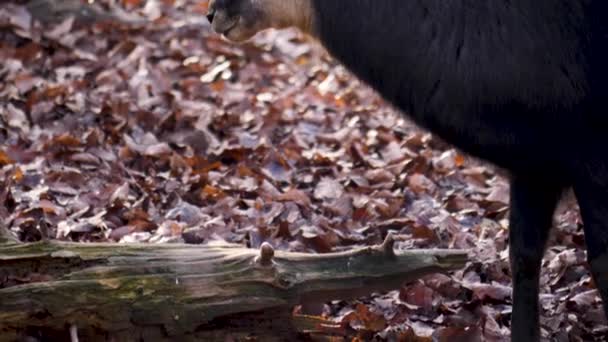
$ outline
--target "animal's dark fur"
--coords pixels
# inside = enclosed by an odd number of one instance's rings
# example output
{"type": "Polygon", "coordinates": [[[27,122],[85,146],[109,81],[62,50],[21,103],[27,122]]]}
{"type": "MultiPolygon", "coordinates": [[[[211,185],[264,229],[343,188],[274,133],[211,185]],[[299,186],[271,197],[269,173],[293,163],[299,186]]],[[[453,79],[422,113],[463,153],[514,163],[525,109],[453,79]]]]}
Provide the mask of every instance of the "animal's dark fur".
{"type": "Polygon", "coordinates": [[[419,124],[464,150],[511,170],[546,173],[570,171],[581,150],[595,149],[595,145],[608,140],[607,132],[596,127],[593,116],[607,117],[602,111],[606,108],[605,91],[608,42],[604,34],[608,20],[608,6],[595,1],[569,0],[497,0],[485,1],[463,0],[313,0],[317,31],[322,42],[331,53],[391,102],[413,118],[419,124]]]}
{"type": "Polygon", "coordinates": [[[358,76],[419,124],[465,151],[509,170],[512,174],[510,244],[514,291],[512,341],[535,341],[539,340],[538,299],[539,269],[555,206],[564,188],[574,187],[584,220],[590,266],[605,304],[608,299],[608,143],[608,0],[313,0],[315,33],[328,50],[358,76]]]}

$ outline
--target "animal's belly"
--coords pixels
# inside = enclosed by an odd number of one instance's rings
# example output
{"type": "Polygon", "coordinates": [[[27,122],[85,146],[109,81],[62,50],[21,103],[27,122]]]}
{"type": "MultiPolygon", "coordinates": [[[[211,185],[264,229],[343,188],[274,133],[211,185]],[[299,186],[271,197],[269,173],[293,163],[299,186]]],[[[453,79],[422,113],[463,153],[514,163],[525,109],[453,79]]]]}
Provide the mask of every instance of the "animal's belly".
{"type": "Polygon", "coordinates": [[[567,157],[578,143],[569,141],[569,137],[579,135],[579,129],[573,127],[569,133],[564,119],[566,114],[530,112],[512,109],[506,107],[502,110],[480,112],[476,114],[468,113],[449,113],[435,114],[422,120],[420,124],[425,127],[433,133],[467,153],[490,162],[508,170],[518,172],[543,172],[562,167],[562,160],[567,157]]]}

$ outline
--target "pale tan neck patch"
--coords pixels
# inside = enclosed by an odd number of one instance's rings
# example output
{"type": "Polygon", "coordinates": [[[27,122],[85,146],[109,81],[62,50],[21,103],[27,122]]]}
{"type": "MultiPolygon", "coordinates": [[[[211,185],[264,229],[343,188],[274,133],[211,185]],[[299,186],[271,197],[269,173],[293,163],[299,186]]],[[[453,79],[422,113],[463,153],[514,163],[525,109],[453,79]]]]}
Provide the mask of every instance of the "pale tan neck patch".
{"type": "Polygon", "coordinates": [[[313,33],[313,6],[311,0],[254,0],[262,3],[262,7],[270,17],[271,25],[275,28],[279,28],[296,27],[306,33],[311,34],[313,33]]]}

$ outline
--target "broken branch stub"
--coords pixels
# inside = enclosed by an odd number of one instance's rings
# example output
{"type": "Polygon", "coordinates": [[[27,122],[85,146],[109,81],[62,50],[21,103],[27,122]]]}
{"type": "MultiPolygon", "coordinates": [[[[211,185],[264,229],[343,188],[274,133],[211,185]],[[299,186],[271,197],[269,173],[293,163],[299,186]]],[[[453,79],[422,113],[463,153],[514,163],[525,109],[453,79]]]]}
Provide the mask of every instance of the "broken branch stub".
{"type": "Polygon", "coordinates": [[[272,264],[272,260],[275,254],[274,249],[270,243],[266,242],[264,242],[260,247],[260,254],[257,259],[258,263],[262,265],[263,266],[268,266],[272,264]]]}

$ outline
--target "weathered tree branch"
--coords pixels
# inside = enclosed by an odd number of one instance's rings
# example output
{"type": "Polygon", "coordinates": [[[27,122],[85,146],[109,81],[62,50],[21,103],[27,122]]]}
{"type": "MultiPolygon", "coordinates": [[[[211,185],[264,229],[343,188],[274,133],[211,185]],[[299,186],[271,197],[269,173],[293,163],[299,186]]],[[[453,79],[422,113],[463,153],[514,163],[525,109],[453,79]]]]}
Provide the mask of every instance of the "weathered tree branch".
{"type": "Polygon", "coordinates": [[[53,336],[64,334],[66,341],[77,332],[82,340],[106,340],[102,336],[132,340],[148,337],[154,340],[185,338],[223,339],[229,334],[257,335],[265,340],[273,336],[280,340],[293,338],[302,322],[294,322],[292,307],[301,302],[351,298],[377,291],[398,288],[405,281],[412,280],[429,273],[446,271],[462,267],[466,261],[466,253],[461,251],[431,250],[417,250],[393,252],[393,241],[390,235],[384,244],[346,252],[316,255],[275,251],[266,243],[259,251],[231,245],[196,246],[192,245],[111,244],[83,244],[56,242],[0,245],[0,335],[16,337],[27,331],[42,331],[53,336]]]}

